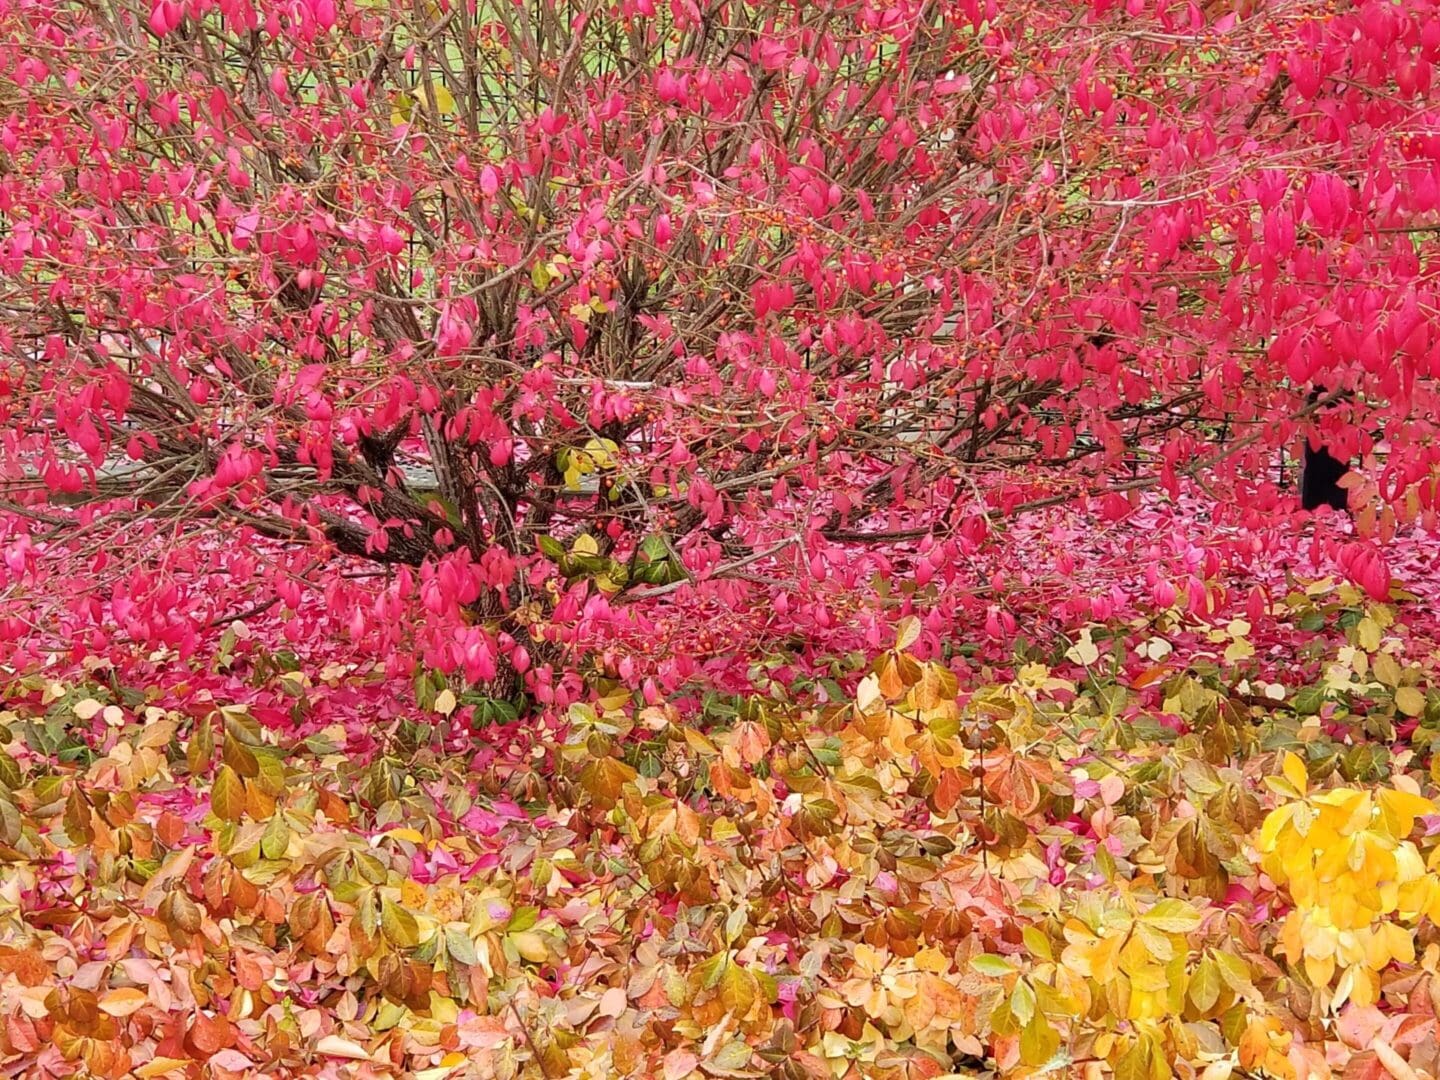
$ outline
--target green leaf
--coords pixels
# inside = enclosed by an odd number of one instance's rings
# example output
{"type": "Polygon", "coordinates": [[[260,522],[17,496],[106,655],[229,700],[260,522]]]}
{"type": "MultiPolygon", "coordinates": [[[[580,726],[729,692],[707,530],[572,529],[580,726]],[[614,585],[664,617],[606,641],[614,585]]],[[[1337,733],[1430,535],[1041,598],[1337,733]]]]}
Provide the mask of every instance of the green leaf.
{"type": "Polygon", "coordinates": [[[268,749],[256,752],[257,772],[254,783],[260,791],[274,798],[281,796],[285,791],[285,767],[283,759],[279,753],[268,749]]]}
{"type": "Polygon", "coordinates": [[[707,1064],[722,1074],[737,1073],[748,1065],[754,1052],[752,1047],[742,1039],[732,1039],[720,1048],[707,1064]]]}
{"type": "Polygon", "coordinates": [[[1036,926],[1026,926],[1022,931],[1022,938],[1027,949],[1038,959],[1049,961],[1053,960],[1053,949],[1050,941],[1042,931],[1036,926]]]}
{"type": "Polygon", "coordinates": [[[994,977],[999,977],[1013,973],[1017,970],[1008,959],[994,954],[981,954],[971,958],[970,965],[976,971],[982,974],[994,977]]]}
{"type": "Polygon", "coordinates": [[[11,754],[0,751],[0,783],[10,790],[14,790],[20,787],[23,782],[23,774],[19,764],[11,754]]]}
{"type": "Polygon", "coordinates": [[[477,951],[473,942],[463,928],[451,927],[445,931],[445,942],[446,950],[451,957],[460,963],[468,966],[477,964],[479,960],[477,951]]]}
{"type": "Polygon", "coordinates": [[[526,931],[537,925],[539,917],[539,908],[533,904],[514,908],[510,919],[505,926],[506,932],[510,933],[526,931]]]}
{"type": "Polygon", "coordinates": [[[267,825],[260,843],[262,853],[265,858],[273,860],[281,859],[287,851],[290,838],[290,828],[282,813],[276,812],[267,825]]]}
{"type": "Polygon", "coordinates": [[[1011,998],[1010,1005],[1017,1022],[1023,1026],[1028,1026],[1036,1014],[1036,998],[1033,988],[1022,978],[1016,982],[1011,998]]]}
{"type": "Polygon", "coordinates": [[[1222,978],[1237,995],[1242,995],[1253,989],[1249,968],[1243,959],[1228,952],[1216,951],[1213,955],[1222,978]]]}
{"type": "Polygon", "coordinates": [[[263,745],[263,731],[258,721],[240,706],[229,706],[220,708],[226,734],[247,746],[256,747],[263,745]]]}
{"type": "Polygon", "coordinates": [[[222,821],[239,821],[243,815],[247,801],[243,782],[230,765],[222,765],[217,775],[211,794],[211,809],[222,821]]]}
{"type": "Polygon", "coordinates": [[[1216,962],[1207,956],[1197,966],[1191,976],[1188,988],[1188,997],[1198,1013],[1203,1015],[1209,1012],[1218,999],[1222,984],[1222,977],[1216,962]]]}
{"type": "Polygon", "coordinates": [[[388,872],[385,864],[377,857],[367,852],[355,852],[354,857],[356,869],[363,880],[376,885],[383,884],[388,878],[388,872]]]}
{"type": "Polygon", "coordinates": [[[726,921],[725,932],[727,945],[733,945],[748,924],[749,920],[748,908],[743,905],[739,905],[731,912],[726,921]]]}
{"type": "Polygon", "coordinates": [[[60,776],[42,776],[34,782],[33,789],[37,811],[61,800],[64,796],[64,778],[60,776]]]}

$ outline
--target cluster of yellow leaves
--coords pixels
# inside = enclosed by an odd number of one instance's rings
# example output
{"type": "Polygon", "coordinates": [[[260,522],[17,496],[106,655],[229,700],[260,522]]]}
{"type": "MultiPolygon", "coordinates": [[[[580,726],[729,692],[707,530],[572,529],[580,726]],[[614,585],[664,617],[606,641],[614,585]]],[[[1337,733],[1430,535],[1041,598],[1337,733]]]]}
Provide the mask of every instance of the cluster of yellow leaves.
{"type": "MultiPolygon", "coordinates": [[[[615,469],[620,449],[616,442],[608,438],[589,438],[582,449],[564,448],[558,453],[558,461],[567,489],[578,490],[584,477],[599,472],[615,469]]],[[[577,305],[577,310],[584,310],[587,320],[591,311],[591,305],[577,305]]]]}
{"type": "Polygon", "coordinates": [[[1440,918],[1440,876],[1435,873],[1440,847],[1426,860],[1410,837],[1418,816],[1436,812],[1435,803],[1411,790],[1384,787],[1373,791],[1342,788],[1311,792],[1306,768],[1297,754],[1285,754],[1282,777],[1269,778],[1270,787],[1288,800],[1268,814],[1257,838],[1263,869],[1277,885],[1287,888],[1296,907],[1286,916],[1280,939],[1287,962],[1302,968],[1313,986],[1325,990],[1340,973],[1329,1007],[1336,1010],[1348,1000],[1362,1006],[1375,1004],[1379,995],[1379,974],[1393,962],[1410,963],[1415,959],[1414,928],[1421,917],[1440,918]]]}
{"type": "Polygon", "coordinates": [[[1033,962],[1027,979],[1019,981],[996,1017],[996,1030],[1019,1030],[1019,1062],[1032,1067],[1046,1065],[1059,1043],[1050,1022],[1064,1021],[1075,1056],[1105,1060],[1118,1076],[1171,1076],[1167,1060],[1178,1057],[1194,1062],[1223,1059],[1228,1052],[1227,1033],[1242,1029],[1249,1018],[1249,1004],[1258,998],[1248,963],[1229,949],[1207,944],[1204,923],[1217,921],[1217,914],[1175,897],[1143,903],[1128,890],[1081,893],[1060,925],[1061,949],[1057,952],[1040,926],[1025,929],[1024,940],[1033,962]]]}

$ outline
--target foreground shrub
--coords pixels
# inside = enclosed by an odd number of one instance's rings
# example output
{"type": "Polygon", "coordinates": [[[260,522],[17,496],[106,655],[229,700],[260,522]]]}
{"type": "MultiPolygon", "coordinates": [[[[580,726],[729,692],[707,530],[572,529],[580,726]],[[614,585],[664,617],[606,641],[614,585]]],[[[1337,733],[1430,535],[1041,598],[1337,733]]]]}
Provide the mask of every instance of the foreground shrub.
{"type": "MultiPolygon", "coordinates": [[[[98,669],[89,680],[14,679],[0,721],[10,738],[0,759],[0,1051],[9,1067],[39,1075],[542,1077],[666,1076],[933,1077],[982,1067],[1015,1076],[1048,1071],[1097,1077],[1419,1075],[1434,1068],[1440,818],[1429,795],[1430,658],[1410,655],[1393,609],[1324,583],[1290,594],[1286,617],[1333,627],[1333,639],[1291,686],[1262,670],[1241,626],[1195,633],[1187,656],[1152,644],[1182,627],[1160,612],[1139,644],[1106,625],[1030,653],[1008,676],[915,657],[916,623],[863,670],[812,686],[796,682],[704,712],[601,689],[557,735],[515,729],[510,751],[477,771],[425,722],[266,728],[242,705],[168,709],[98,669]]],[[[278,674],[299,711],[346,690],[345,678],[278,674]]]]}

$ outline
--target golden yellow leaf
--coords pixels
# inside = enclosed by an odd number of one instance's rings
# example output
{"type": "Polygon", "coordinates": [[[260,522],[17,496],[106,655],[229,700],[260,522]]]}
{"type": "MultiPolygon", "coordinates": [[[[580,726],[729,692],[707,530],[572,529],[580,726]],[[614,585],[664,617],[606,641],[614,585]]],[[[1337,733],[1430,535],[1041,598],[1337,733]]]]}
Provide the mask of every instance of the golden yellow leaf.
{"type": "Polygon", "coordinates": [[[1408,836],[1413,829],[1415,818],[1435,812],[1436,806],[1431,800],[1411,793],[1393,789],[1380,789],[1376,795],[1389,835],[1395,839],[1402,839],[1408,836]]]}
{"type": "Polygon", "coordinates": [[[145,1080],[154,1080],[172,1073],[183,1070],[192,1065],[193,1061],[189,1059],[178,1059],[166,1057],[157,1057],[135,1069],[134,1075],[145,1080]]]}
{"type": "Polygon", "coordinates": [[[211,795],[211,807],[215,814],[224,821],[239,821],[243,815],[246,804],[246,795],[243,782],[229,765],[221,765],[211,795]]]}
{"type": "Polygon", "coordinates": [[[1308,774],[1303,761],[1297,754],[1287,751],[1284,756],[1282,766],[1283,775],[1301,795],[1305,794],[1308,788],[1308,774]]]}

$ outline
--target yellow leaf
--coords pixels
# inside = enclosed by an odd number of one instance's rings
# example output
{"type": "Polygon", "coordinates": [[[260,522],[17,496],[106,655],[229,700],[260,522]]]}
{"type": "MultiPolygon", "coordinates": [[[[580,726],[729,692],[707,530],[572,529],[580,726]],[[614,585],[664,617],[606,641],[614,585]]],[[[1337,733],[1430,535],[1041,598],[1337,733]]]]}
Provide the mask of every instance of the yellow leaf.
{"type": "Polygon", "coordinates": [[[135,1075],[143,1080],[153,1080],[184,1069],[193,1064],[191,1059],[177,1059],[166,1057],[157,1057],[135,1069],[135,1075]]]}
{"type": "Polygon", "coordinates": [[[1282,770],[1285,777],[1302,796],[1308,789],[1308,774],[1304,763],[1300,757],[1293,752],[1287,751],[1283,759],[1282,770]]]}
{"type": "Polygon", "coordinates": [[[437,109],[442,116],[451,114],[456,111],[456,103],[450,91],[441,82],[436,82],[431,85],[437,109]]]}
{"type": "Polygon", "coordinates": [[[1312,985],[1321,988],[1327,987],[1333,977],[1335,965],[1333,956],[1316,956],[1307,954],[1304,959],[1304,967],[1306,975],[1312,985]]]}
{"type": "Polygon", "coordinates": [[[1060,1036],[1042,1015],[1036,1013],[1025,1026],[1020,1035],[1021,1062],[1032,1067],[1037,1067],[1049,1062],[1060,1048],[1060,1036]]]}
{"type": "Polygon", "coordinates": [[[1090,628],[1086,628],[1081,633],[1080,638],[1065,654],[1071,661],[1087,667],[1095,663],[1099,657],[1099,650],[1092,640],[1090,628]]]}
{"type": "Polygon", "coordinates": [[[1290,823],[1300,805],[1296,803],[1290,803],[1280,806],[1268,814],[1262,825],[1259,841],[1259,847],[1262,852],[1270,852],[1275,850],[1278,837],[1286,825],[1290,823]]]}
{"type": "Polygon", "coordinates": [[[383,900],[381,910],[381,928],[386,937],[398,948],[411,948],[418,944],[420,939],[420,931],[418,922],[413,914],[404,908],[388,900],[383,900]]]}
{"type": "Polygon", "coordinates": [[[1208,956],[1201,960],[1193,973],[1188,988],[1188,995],[1196,1010],[1202,1015],[1208,1012],[1217,1001],[1222,987],[1222,981],[1219,969],[1215,962],[1208,956]]]}
{"type": "Polygon", "coordinates": [[[447,687],[436,697],[433,711],[447,717],[453,713],[458,704],[456,695],[447,687]]]}
{"type": "Polygon", "coordinates": [[[218,771],[211,795],[211,806],[216,816],[227,821],[239,821],[244,813],[246,802],[246,796],[243,783],[237,773],[228,765],[222,765],[218,771]]]}
{"type": "Polygon", "coordinates": [[[1356,639],[1362,649],[1368,652],[1374,652],[1379,648],[1381,641],[1381,628],[1375,620],[1367,616],[1360,621],[1356,628],[1356,639]]]}
{"type": "Polygon", "coordinates": [[[1418,688],[1410,686],[1396,688],[1394,698],[1397,709],[1405,715],[1412,717],[1420,716],[1423,712],[1425,707],[1425,696],[1418,688]]]}
{"type": "Polygon", "coordinates": [[[1436,806],[1431,800],[1406,792],[1390,789],[1382,789],[1377,792],[1377,798],[1388,830],[1393,838],[1400,839],[1406,838],[1414,827],[1414,818],[1435,812],[1436,806]]]}
{"type": "Polygon", "coordinates": [[[868,713],[883,701],[878,677],[873,674],[867,674],[857,686],[855,703],[858,710],[862,713],[868,713]]]}
{"type": "Polygon", "coordinates": [[[1227,645],[1223,658],[1230,663],[1234,663],[1240,660],[1253,656],[1255,652],[1253,645],[1245,638],[1236,638],[1227,645]]]}
{"type": "Polygon", "coordinates": [[[1143,922],[1165,933],[1188,933],[1198,928],[1202,920],[1202,914],[1183,900],[1175,898],[1168,898],[1158,902],[1140,917],[1143,922]]]}
{"type": "Polygon", "coordinates": [[[98,1008],[112,1017],[121,1018],[132,1015],[144,1006],[148,1000],[146,993],[136,988],[118,988],[108,992],[99,999],[98,1008]]]}
{"type": "Polygon", "coordinates": [[[522,958],[533,963],[543,963],[549,958],[549,951],[544,938],[539,934],[532,931],[520,931],[509,935],[508,938],[522,958]]]}
{"type": "Polygon", "coordinates": [[[726,964],[718,985],[718,994],[721,1002],[725,1009],[737,1018],[745,1016],[750,1010],[758,994],[758,986],[753,975],[737,963],[731,961],[726,964]]]}
{"type": "Polygon", "coordinates": [[[615,465],[615,456],[619,450],[619,446],[612,440],[607,438],[601,439],[592,438],[585,444],[585,454],[595,469],[612,469],[615,465]]]}
{"type": "Polygon", "coordinates": [[[922,627],[919,619],[911,615],[901,620],[897,627],[896,640],[894,647],[895,651],[903,651],[907,649],[917,641],[920,635],[922,627]]]}
{"type": "Polygon", "coordinates": [[[425,837],[418,830],[407,827],[391,829],[386,835],[410,841],[419,844],[425,844],[425,837]]]}
{"type": "Polygon", "coordinates": [[[598,555],[599,551],[598,543],[594,536],[587,533],[577,537],[573,543],[571,549],[572,553],[579,555],[598,555]]]}
{"type": "Polygon", "coordinates": [[[1381,653],[1373,658],[1372,669],[1377,679],[1383,684],[1393,688],[1399,685],[1401,674],[1400,665],[1393,656],[1387,653],[1381,653]]]}

